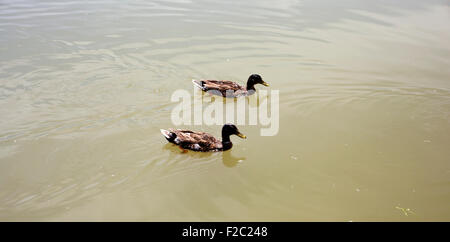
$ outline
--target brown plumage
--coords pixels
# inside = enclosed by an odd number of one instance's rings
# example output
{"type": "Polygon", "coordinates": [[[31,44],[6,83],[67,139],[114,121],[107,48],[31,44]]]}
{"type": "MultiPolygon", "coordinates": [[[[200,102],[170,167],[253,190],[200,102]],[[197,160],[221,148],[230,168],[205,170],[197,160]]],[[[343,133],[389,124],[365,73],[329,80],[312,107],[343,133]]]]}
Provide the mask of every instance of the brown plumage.
{"type": "Polygon", "coordinates": [[[256,91],[254,87],[255,84],[261,84],[267,86],[269,85],[262,80],[261,76],[257,74],[252,74],[249,78],[246,86],[242,86],[236,83],[231,81],[221,80],[222,81],[216,80],[193,80],[194,85],[198,87],[202,90],[211,94],[225,97],[229,97],[233,98],[243,96],[247,96],[252,95],[256,91]]]}
{"type": "Polygon", "coordinates": [[[230,149],[232,145],[230,138],[230,135],[235,134],[242,138],[246,138],[246,135],[241,134],[235,126],[231,124],[225,124],[222,129],[222,142],[210,134],[202,132],[195,132],[188,130],[177,129],[173,129],[165,130],[161,129],[161,132],[169,142],[173,143],[179,146],[184,149],[206,152],[207,151],[222,151],[230,149]]]}

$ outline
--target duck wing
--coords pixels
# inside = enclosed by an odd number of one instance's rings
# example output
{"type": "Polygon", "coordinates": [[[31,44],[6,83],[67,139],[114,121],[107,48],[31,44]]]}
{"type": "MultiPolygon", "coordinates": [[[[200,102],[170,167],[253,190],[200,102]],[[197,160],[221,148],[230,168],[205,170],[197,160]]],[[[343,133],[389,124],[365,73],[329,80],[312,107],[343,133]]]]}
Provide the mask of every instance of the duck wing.
{"type": "Polygon", "coordinates": [[[201,132],[195,132],[188,130],[173,129],[169,129],[171,140],[168,139],[169,141],[178,145],[183,148],[198,151],[211,151],[220,150],[222,147],[222,142],[211,135],[207,133],[201,132]]]}
{"type": "Polygon", "coordinates": [[[202,89],[203,91],[208,92],[212,92],[212,93],[217,95],[226,96],[228,90],[230,92],[232,96],[236,96],[236,93],[240,93],[245,91],[245,88],[235,82],[223,80],[202,80],[200,81],[193,81],[195,85],[202,89]]]}

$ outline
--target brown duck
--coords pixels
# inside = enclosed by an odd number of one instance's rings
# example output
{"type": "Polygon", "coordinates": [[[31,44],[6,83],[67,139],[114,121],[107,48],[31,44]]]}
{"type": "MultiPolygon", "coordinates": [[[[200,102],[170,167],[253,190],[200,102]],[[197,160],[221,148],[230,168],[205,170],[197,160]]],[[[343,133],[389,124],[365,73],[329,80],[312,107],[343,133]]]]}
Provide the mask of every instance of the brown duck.
{"type": "Polygon", "coordinates": [[[232,148],[232,143],[229,137],[234,134],[245,140],[246,136],[240,133],[236,126],[232,124],[225,124],[222,129],[222,142],[210,134],[202,132],[196,132],[188,130],[175,129],[171,129],[167,130],[161,129],[161,132],[168,141],[177,145],[183,149],[187,149],[195,151],[209,152],[223,151],[228,150],[232,148]]]}
{"type": "Polygon", "coordinates": [[[254,86],[257,84],[261,84],[265,86],[269,86],[269,84],[263,81],[260,75],[256,74],[252,74],[248,79],[247,84],[245,87],[231,81],[221,80],[222,81],[214,80],[192,80],[195,86],[196,86],[205,92],[220,96],[233,98],[243,96],[248,96],[254,94],[256,90],[254,86]]]}

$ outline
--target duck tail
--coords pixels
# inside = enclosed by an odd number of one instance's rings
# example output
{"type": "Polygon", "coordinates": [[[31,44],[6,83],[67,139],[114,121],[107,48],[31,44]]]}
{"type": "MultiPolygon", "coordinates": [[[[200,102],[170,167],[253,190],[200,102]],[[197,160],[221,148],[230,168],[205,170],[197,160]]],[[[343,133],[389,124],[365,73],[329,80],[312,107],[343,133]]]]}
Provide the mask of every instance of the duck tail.
{"type": "Polygon", "coordinates": [[[195,86],[201,89],[202,90],[204,90],[204,86],[202,85],[204,85],[204,81],[195,80],[193,79],[192,81],[194,85],[195,86]]]}
{"type": "Polygon", "coordinates": [[[161,132],[164,137],[170,142],[174,141],[175,137],[176,139],[176,134],[167,130],[161,129],[160,130],[161,132]]]}

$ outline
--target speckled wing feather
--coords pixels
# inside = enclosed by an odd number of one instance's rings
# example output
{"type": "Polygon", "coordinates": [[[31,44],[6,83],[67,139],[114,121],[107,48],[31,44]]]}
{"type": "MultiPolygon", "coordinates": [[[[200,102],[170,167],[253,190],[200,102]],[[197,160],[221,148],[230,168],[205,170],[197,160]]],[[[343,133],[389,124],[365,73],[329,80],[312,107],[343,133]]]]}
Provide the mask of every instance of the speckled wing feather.
{"type": "Polygon", "coordinates": [[[211,135],[207,133],[201,132],[195,132],[188,130],[173,129],[169,129],[171,133],[176,135],[173,140],[173,142],[183,148],[198,151],[219,151],[222,147],[222,142],[211,135]]]}

